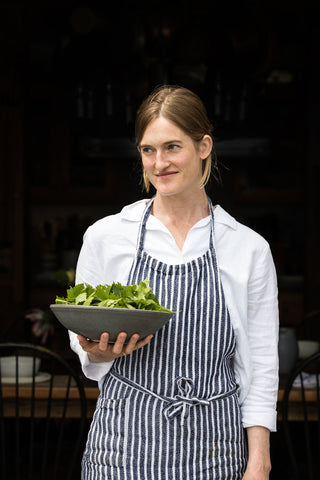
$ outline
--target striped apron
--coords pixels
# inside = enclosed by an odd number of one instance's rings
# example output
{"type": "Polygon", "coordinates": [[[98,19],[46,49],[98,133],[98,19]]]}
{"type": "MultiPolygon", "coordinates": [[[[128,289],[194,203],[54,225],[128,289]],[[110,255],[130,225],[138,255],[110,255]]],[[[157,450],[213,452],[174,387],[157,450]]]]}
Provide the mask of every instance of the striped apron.
{"type": "Polygon", "coordinates": [[[152,207],[152,199],[148,204],[143,215],[139,231],[136,256],[129,275],[128,284],[136,284],[148,277],[151,287],[161,304],[175,312],[170,321],[156,333],[149,344],[127,356],[116,359],[104,382],[91,425],[82,462],[82,480],[114,479],[121,480],[241,480],[247,461],[246,443],[242,426],[233,366],[235,339],[221,284],[214,246],[214,212],[209,198],[211,217],[211,231],[208,251],[198,258],[184,264],[168,265],[150,256],[144,249],[146,223],[152,207]]]}

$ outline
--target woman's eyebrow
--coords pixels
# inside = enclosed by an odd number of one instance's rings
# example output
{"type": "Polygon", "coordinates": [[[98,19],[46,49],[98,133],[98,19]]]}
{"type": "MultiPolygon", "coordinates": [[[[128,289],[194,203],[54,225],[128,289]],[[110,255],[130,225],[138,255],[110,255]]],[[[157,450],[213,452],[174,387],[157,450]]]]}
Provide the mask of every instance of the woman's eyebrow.
{"type": "MultiPolygon", "coordinates": [[[[176,144],[178,143],[181,144],[182,142],[183,141],[176,139],[172,139],[174,140],[170,140],[165,142],[164,141],[162,145],[176,144]]],[[[139,147],[141,148],[150,147],[153,145],[151,144],[140,144],[139,147]]]]}
{"type": "Polygon", "coordinates": [[[171,140],[163,143],[165,144],[163,145],[172,144],[182,143],[182,141],[177,139],[176,139],[171,140]]]}

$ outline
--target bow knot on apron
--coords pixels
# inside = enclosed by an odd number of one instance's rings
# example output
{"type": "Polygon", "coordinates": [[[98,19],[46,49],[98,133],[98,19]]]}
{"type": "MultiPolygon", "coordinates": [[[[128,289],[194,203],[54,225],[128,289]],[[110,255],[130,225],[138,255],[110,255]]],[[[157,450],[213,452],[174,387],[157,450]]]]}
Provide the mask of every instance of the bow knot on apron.
{"type": "Polygon", "coordinates": [[[184,420],[189,414],[190,407],[197,405],[209,405],[210,403],[209,399],[200,399],[192,395],[194,390],[194,383],[191,378],[183,377],[178,377],[176,380],[176,384],[178,391],[177,395],[172,399],[164,409],[164,414],[167,419],[171,419],[181,414],[181,425],[183,425],[184,420]]]}

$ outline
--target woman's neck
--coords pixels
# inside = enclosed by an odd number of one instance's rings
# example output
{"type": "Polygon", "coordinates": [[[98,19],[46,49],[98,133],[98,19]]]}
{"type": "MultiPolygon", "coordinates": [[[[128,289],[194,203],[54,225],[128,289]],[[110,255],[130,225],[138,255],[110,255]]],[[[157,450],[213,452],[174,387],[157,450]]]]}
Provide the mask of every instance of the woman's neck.
{"type": "Polygon", "coordinates": [[[164,218],[170,219],[175,222],[182,220],[183,222],[190,221],[195,221],[195,223],[210,214],[208,199],[205,190],[202,189],[200,192],[195,195],[177,196],[163,196],[156,194],[153,204],[152,210],[152,214],[159,219],[164,218]]]}
{"type": "Polygon", "coordinates": [[[210,214],[209,204],[205,191],[201,189],[201,192],[196,196],[181,197],[165,196],[156,195],[152,209],[152,214],[162,222],[172,234],[181,251],[189,231],[196,223],[210,214]]]}

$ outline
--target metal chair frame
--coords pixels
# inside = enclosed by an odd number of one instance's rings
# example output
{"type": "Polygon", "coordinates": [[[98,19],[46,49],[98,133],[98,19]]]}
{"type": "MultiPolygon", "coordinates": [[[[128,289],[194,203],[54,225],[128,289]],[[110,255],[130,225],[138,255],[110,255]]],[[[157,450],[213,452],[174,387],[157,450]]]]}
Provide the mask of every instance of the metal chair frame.
{"type": "Polygon", "coordinates": [[[287,382],[284,393],[282,404],[282,414],[283,428],[293,475],[294,480],[318,480],[320,477],[320,382],[320,351],[301,362],[291,374],[287,382]],[[303,434],[299,441],[299,453],[297,450],[297,438],[295,438],[292,429],[292,423],[289,418],[291,402],[289,402],[289,396],[293,389],[293,384],[296,379],[299,379],[301,396],[301,402],[296,402],[301,409],[303,420],[303,434]],[[316,401],[310,402],[306,397],[306,387],[303,372],[308,372],[315,375],[316,401]],[[302,465],[298,466],[298,452],[300,455],[305,451],[305,458],[302,465]],[[312,435],[316,435],[316,446],[312,441],[312,435]],[[312,426],[315,431],[311,432],[312,426]]]}
{"type": "Polygon", "coordinates": [[[2,480],[16,479],[43,480],[62,478],[68,480],[72,478],[84,437],[87,417],[87,406],[85,393],[82,380],[65,359],[56,353],[46,348],[31,344],[19,343],[0,343],[0,357],[13,355],[16,359],[15,366],[15,399],[14,403],[15,417],[12,421],[14,425],[13,446],[9,447],[6,440],[13,432],[9,430],[10,426],[9,419],[4,417],[4,408],[1,370],[0,366],[0,476],[2,480]],[[63,463],[63,477],[61,473],[61,456],[65,447],[67,419],[66,413],[70,398],[70,388],[72,384],[76,386],[79,394],[80,418],[76,420],[76,431],[72,438],[72,444],[68,458],[67,464],[63,463]],[[24,411],[23,418],[20,414],[19,397],[19,367],[18,358],[23,355],[31,356],[33,360],[33,373],[31,387],[31,395],[27,402],[29,414],[24,411]],[[48,394],[45,400],[46,417],[40,420],[35,415],[35,400],[36,383],[35,378],[37,357],[46,365],[45,369],[50,375],[48,394]],[[61,418],[51,418],[53,402],[52,396],[54,376],[57,372],[66,376],[67,380],[65,397],[62,403],[62,409],[61,418]],[[41,467],[39,472],[39,462],[34,456],[40,452],[41,467]]]}

